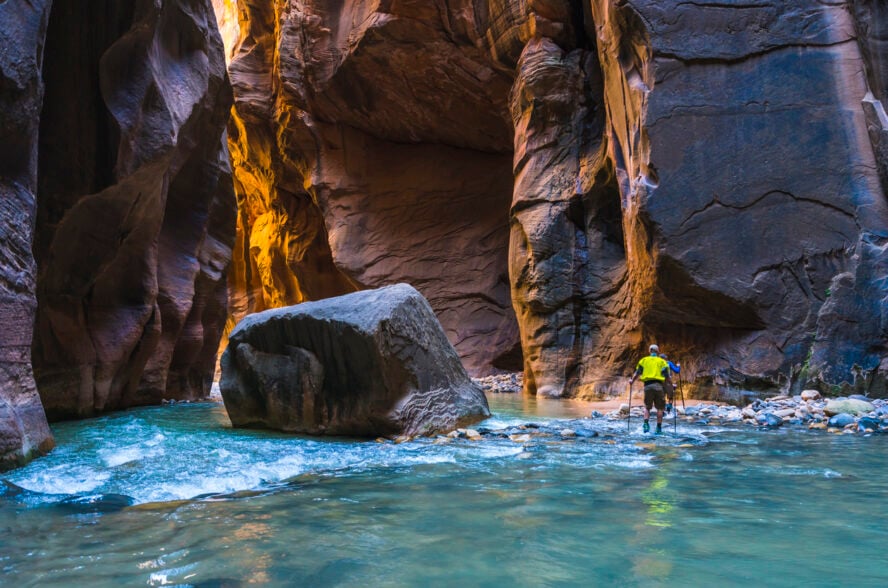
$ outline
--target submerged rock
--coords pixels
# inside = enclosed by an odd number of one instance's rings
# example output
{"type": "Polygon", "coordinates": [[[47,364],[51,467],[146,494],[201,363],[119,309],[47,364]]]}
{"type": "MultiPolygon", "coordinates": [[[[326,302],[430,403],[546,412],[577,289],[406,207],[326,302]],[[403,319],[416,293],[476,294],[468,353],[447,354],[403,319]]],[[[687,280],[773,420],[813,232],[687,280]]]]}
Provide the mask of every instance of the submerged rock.
{"type": "Polygon", "coordinates": [[[80,495],[75,495],[64,499],[56,505],[64,510],[80,514],[89,513],[96,513],[100,514],[116,512],[133,505],[136,501],[132,497],[120,494],[112,494],[80,495]]]}
{"type": "Polygon", "coordinates": [[[445,431],[478,421],[490,414],[483,391],[472,383],[426,300],[412,286],[402,284],[259,313],[243,319],[231,333],[228,347],[222,358],[221,394],[234,427],[262,427],[301,433],[371,436],[404,434],[413,435],[445,431]]]}

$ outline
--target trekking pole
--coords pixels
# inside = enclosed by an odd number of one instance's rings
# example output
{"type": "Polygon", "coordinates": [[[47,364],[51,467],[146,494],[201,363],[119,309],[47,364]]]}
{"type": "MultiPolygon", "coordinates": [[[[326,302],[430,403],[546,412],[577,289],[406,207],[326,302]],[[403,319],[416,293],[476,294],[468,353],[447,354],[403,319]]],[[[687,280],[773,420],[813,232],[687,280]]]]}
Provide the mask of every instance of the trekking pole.
{"type": "Polygon", "coordinates": [[[629,386],[629,406],[627,424],[627,434],[630,430],[631,416],[631,409],[632,387],[632,382],[630,379],[629,386]]]}
{"type": "Polygon", "coordinates": [[[679,378],[679,393],[681,398],[682,404],[683,409],[686,409],[685,404],[682,387],[682,379],[680,370],[678,374],[679,378]]]}
{"type": "Polygon", "coordinates": [[[677,435],[677,407],[674,403],[674,389],[673,391],[673,399],[672,397],[673,405],[672,407],[673,411],[674,431],[674,435],[677,435]]]}

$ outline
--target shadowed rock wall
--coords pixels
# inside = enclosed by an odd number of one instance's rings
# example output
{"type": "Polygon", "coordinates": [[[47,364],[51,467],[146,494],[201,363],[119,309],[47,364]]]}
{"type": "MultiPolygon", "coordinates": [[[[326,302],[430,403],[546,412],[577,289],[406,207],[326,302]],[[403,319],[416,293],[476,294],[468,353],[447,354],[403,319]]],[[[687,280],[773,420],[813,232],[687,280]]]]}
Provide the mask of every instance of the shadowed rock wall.
{"type": "Polygon", "coordinates": [[[640,330],[645,340],[656,338],[691,357],[697,377],[723,387],[753,388],[759,385],[820,383],[823,388],[848,383],[860,391],[883,392],[884,385],[862,376],[875,371],[885,353],[886,325],[879,309],[884,303],[884,251],[888,214],[861,105],[868,91],[863,61],[849,5],[812,2],[771,2],[737,6],[660,2],[633,2],[620,6],[604,1],[593,3],[610,120],[610,148],[624,200],[627,260],[640,330]]]}
{"type": "Polygon", "coordinates": [[[462,358],[475,374],[513,363],[515,339],[520,340],[527,391],[548,395],[606,395],[624,391],[625,375],[653,340],[683,362],[699,393],[817,386],[826,391],[885,393],[888,218],[885,193],[885,2],[874,0],[838,3],[770,0],[747,3],[697,3],[674,0],[579,0],[313,1],[241,2],[240,37],[231,67],[237,105],[231,134],[242,217],[237,277],[243,311],[399,281],[412,282],[430,300],[462,358]],[[508,234],[501,215],[511,206],[508,234]]]}
{"type": "Polygon", "coordinates": [[[137,405],[159,403],[162,398],[191,399],[207,395],[227,307],[225,272],[230,259],[235,211],[224,132],[231,102],[222,46],[209,0],[103,1],[55,0],[50,18],[43,72],[46,90],[40,121],[38,214],[34,249],[39,267],[37,286],[38,309],[33,350],[34,371],[46,411],[51,418],[77,417],[137,405]]]}
{"type": "Polygon", "coordinates": [[[49,13],[49,0],[28,3],[0,2],[0,155],[0,458],[0,471],[25,461],[37,452],[51,449],[53,441],[35,384],[31,362],[31,348],[35,310],[36,266],[31,250],[32,234],[36,212],[37,156],[37,127],[43,90],[40,74],[44,39],[49,13]]]}

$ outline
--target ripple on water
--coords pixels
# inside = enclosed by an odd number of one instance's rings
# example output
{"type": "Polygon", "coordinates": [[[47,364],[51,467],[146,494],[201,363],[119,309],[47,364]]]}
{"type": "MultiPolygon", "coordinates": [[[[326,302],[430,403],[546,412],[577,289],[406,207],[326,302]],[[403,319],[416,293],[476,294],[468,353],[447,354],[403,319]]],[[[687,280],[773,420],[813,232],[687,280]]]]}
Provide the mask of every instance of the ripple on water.
{"type": "MultiPolygon", "coordinates": [[[[172,501],[210,495],[222,495],[278,483],[306,474],[351,474],[378,469],[444,464],[483,471],[499,468],[503,459],[530,459],[541,466],[566,465],[590,468],[644,469],[653,467],[652,455],[633,446],[642,436],[619,437],[623,423],[604,420],[561,421],[551,418],[491,418],[481,424],[488,429],[527,426],[530,434],[540,426],[588,428],[592,422],[602,433],[614,436],[607,442],[564,441],[541,437],[528,444],[490,438],[477,442],[459,440],[437,445],[433,439],[420,439],[401,444],[335,439],[321,440],[261,431],[231,430],[220,404],[193,405],[142,409],[91,420],[87,424],[65,423],[56,426],[58,450],[9,475],[10,481],[28,490],[46,494],[69,495],[88,493],[120,494],[130,496],[138,503],[172,501]]],[[[688,431],[682,431],[681,442],[704,443],[705,439],[688,431]]],[[[659,438],[659,443],[677,443],[679,439],[659,438]]]]}

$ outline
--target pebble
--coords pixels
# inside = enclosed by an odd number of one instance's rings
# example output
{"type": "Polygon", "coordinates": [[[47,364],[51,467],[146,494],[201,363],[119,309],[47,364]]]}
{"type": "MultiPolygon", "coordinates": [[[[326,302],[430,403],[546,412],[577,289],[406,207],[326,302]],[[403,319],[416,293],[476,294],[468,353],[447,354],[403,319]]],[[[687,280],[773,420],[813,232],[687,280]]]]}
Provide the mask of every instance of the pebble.
{"type": "Polygon", "coordinates": [[[816,400],[820,398],[821,396],[820,392],[816,390],[809,390],[811,389],[802,391],[801,395],[801,399],[807,401],[816,400]]]}
{"type": "Polygon", "coordinates": [[[512,441],[516,443],[526,443],[531,440],[531,436],[527,434],[522,434],[520,435],[510,435],[509,438],[512,441]]]}
{"type": "Polygon", "coordinates": [[[567,428],[560,430],[560,435],[567,438],[576,437],[577,435],[576,431],[572,429],[568,428],[567,428]]]}
{"type": "Polygon", "coordinates": [[[770,413],[766,413],[764,416],[764,424],[769,427],[778,427],[782,425],[784,421],[782,417],[776,414],[770,413]]]}

